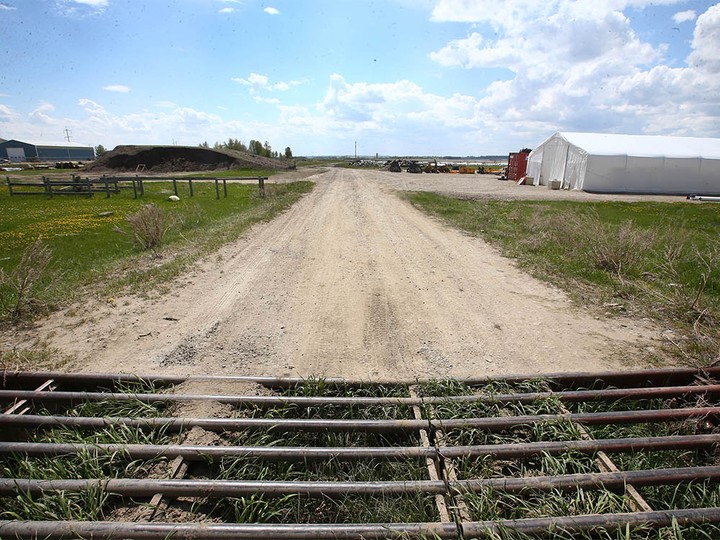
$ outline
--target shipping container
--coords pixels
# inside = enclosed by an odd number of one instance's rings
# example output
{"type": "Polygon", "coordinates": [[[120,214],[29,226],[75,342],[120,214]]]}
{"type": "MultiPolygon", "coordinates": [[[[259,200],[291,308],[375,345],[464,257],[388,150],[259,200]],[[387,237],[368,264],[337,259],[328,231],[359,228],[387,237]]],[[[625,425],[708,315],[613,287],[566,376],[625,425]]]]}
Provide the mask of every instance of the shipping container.
{"type": "Polygon", "coordinates": [[[523,149],[522,151],[515,153],[510,153],[508,158],[507,175],[507,179],[511,181],[517,181],[525,176],[527,168],[527,161],[530,150],[528,149],[523,149]]]}

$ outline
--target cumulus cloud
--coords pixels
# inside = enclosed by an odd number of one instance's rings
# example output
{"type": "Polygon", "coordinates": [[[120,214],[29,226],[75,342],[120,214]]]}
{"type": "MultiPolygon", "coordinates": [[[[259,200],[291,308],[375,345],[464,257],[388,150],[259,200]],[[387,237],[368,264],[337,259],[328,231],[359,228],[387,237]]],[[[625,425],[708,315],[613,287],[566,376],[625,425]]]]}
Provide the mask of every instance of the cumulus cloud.
{"type": "Polygon", "coordinates": [[[226,14],[230,14],[234,12],[235,10],[236,9],[231,7],[227,7],[219,10],[219,13],[226,14]]]}
{"type": "Polygon", "coordinates": [[[255,73],[251,73],[247,78],[234,77],[230,80],[239,83],[243,85],[250,86],[263,87],[267,85],[269,78],[266,76],[255,73]]]}
{"type": "Polygon", "coordinates": [[[103,89],[103,90],[111,92],[123,93],[127,93],[130,92],[130,88],[128,86],[116,84],[112,84],[114,85],[106,85],[103,89]]]}
{"type": "Polygon", "coordinates": [[[688,59],[688,64],[692,66],[700,69],[704,72],[717,75],[720,71],[720,58],[717,53],[720,48],[720,4],[717,4],[709,8],[706,12],[699,16],[697,20],[692,42],[692,48],[693,50],[688,59]]]}
{"type": "Polygon", "coordinates": [[[103,13],[109,4],[109,0],[58,0],[56,6],[61,14],[69,17],[78,16],[95,15],[103,13]]]}
{"type": "MultiPolygon", "coordinates": [[[[717,88],[720,60],[716,53],[720,46],[720,5],[714,6],[698,17],[687,68],[671,68],[663,64],[665,51],[664,47],[654,47],[640,38],[623,10],[629,6],[642,7],[651,2],[644,0],[609,0],[603,3],[592,0],[550,0],[540,3],[529,0],[506,0],[500,10],[492,8],[492,0],[438,0],[432,14],[433,20],[472,23],[472,31],[464,37],[452,41],[430,54],[430,58],[443,66],[470,69],[504,68],[508,78],[489,85],[475,108],[475,116],[505,130],[534,132],[541,126],[546,134],[555,129],[595,131],[638,131],[678,134],[687,125],[677,120],[684,117],[693,124],[696,135],[714,134],[709,122],[696,122],[716,98],[707,96],[709,88],[717,88]]],[[[676,0],[660,0],[667,5],[676,0]]]]}
{"type": "Polygon", "coordinates": [[[295,86],[302,84],[302,81],[295,81],[295,80],[286,82],[282,81],[271,84],[268,76],[255,73],[251,73],[248,77],[244,78],[238,77],[231,78],[231,80],[240,84],[251,87],[252,90],[286,91],[295,86]]]}
{"type": "Polygon", "coordinates": [[[280,14],[280,11],[277,9],[273,7],[266,7],[263,11],[268,14],[271,15],[276,15],[280,14]]]}
{"type": "Polygon", "coordinates": [[[56,109],[51,103],[45,102],[41,102],[29,115],[31,122],[37,124],[43,124],[50,125],[55,123],[57,121],[50,115],[56,109]]]}
{"type": "Polygon", "coordinates": [[[693,10],[688,10],[686,11],[678,12],[673,15],[673,21],[678,24],[680,24],[684,22],[691,21],[695,20],[697,16],[696,12],[693,10]]]}
{"type": "Polygon", "coordinates": [[[13,121],[20,116],[11,108],[5,105],[0,104],[0,122],[8,122],[13,121]]]}

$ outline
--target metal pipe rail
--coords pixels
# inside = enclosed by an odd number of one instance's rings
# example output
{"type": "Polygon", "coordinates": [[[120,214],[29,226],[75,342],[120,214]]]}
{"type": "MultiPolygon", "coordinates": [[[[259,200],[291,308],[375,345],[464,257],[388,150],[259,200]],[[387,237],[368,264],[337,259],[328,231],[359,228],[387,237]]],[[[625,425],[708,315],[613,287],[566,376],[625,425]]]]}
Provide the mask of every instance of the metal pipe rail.
{"type": "Polygon", "coordinates": [[[625,399],[646,400],[648,399],[713,395],[720,395],[720,384],[704,385],[639,388],[625,388],[594,390],[579,390],[548,392],[458,395],[453,396],[397,397],[317,397],[295,396],[253,396],[218,394],[183,394],[57,391],[50,393],[31,390],[0,390],[0,400],[24,399],[36,402],[58,402],[139,401],[145,403],[174,403],[212,400],[221,403],[239,406],[253,406],[261,408],[271,408],[291,405],[305,407],[341,406],[345,407],[394,406],[418,406],[426,404],[435,405],[445,403],[487,403],[500,404],[517,403],[528,404],[541,400],[555,398],[567,402],[610,401],[625,399]]]}
{"type": "Polygon", "coordinates": [[[28,428],[69,427],[96,429],[114,425],[121,425],[146,429],[161,428],[176,432],[195,427],[214,432],[253,430],[272,430],[276,432],[319,431],[331,431],[344,432],[355,431],[373,433],[414,432],[424,429],[449,431],[459,429],[478,429],[493,432],[541,423],[567,421],[587,425],[623,424],[678,421],[692,418],[713,419],[720,416],[720,407],[698,407],[679,409],[640,410],[612,412],[556,414],[454,419],[404,420],[271,419],[265,418],[173,418],[75,417],[27,415],[22,417],[0,416],[0,427],[11,428],[28,428]]]}
{"type": "Polygon", "coordinates": [[[0,442],[0,455],[16,454],[31,457],[55,457],[83,453],[94,455],[121,455],[130,459],[146,459],[165,458],[171,460],[179,457],[192,461],[215,461],[225,458],[240,458],[305,462],[329,460],[337,461],[422,459],[443,457],[453,459],[491,456],[502,459],[520,459],[543,454],[556,455],[571,451],[586,454],[593,454],[599,451],[614,453],[643,451],[692,450],[720,445],[720,434],[699,435],[559,441],[495,444],[467,446],[445,446],[441,448],[403,447],[327,447],[229,446],[112,444],[0,442]]]}
{"type": "MultiPolygon", "coordinates": [[[[458,381],[471,386],[477,386],[493,382],[519,383],[532,380],[543,379],[561,388],[573,388],[593,386],[599,382],[608,386],[623,387],[643,385],[662,386],[691,384],[697,376],[720,378],[720,366],[702,369],[686,368],[662,368],[625,371],[581,372],[565,372],[530,375],[511,375],[496,377],[482,377],[458,379],[458,381]]],[[[114,383],[137,383],[150,382],[159,386],[169,386],[191,381],[205,381],[246,382],[256,383],[271,388],[290,388],[304,383],[307,379],[299,378],[257,377],[249,376],[177,376],[138,374],[83,373],[8,371],[0,373],[0,380],[5,385],[22,383],[31,384],[35,381],[41,382],[51,378],[63,383],[63,388],[94,387],[114,383]]],[[[326,385],[353,388],[383,385],[390,386],[407,386],[424,382],[424,380],[392,381],[388,380],[364,381],[352,381],[336,378],[322,379],[326,385]]]]}
{"type": "Polygon", "coordinates": [[[530,534],[541,534],[548,531],[587,532],[602,529],[616,530],[628,526],[648,525],[657,528],[677,524],[682,525],[720,523],[720,508],[695,508],[691,509],[645,512],[574,516],[555,518],[538,518],[511,520],[481,521],[462,523],[408,523],[316,525],[312,524],[276,524],[156,523],[69,521],[0,521],[0,538],[61,540],[82,537],[111,540],[131,538],[138,540],[164,540],[168,538],[188,540],[223,540],[269,538],[281,540],[362,539],[381,539],[423,535],[445,539],[453,539],[477,537],[489,537],[505,531],[515,531],[530,534]]]}
{"type": "MultiPolygon", "coordinates": [[[[389,538],[404,535],[455,538],[487,537],[506,529],[547,536],[549,530],[594,531],[648,523],[652,526],[720,523],[720,507],[652,511],[672,506],[660,492],[652,507],[613,505],[613,510],[624,513],[503,520],[503,511],[473,514],[462,502],[481,492],[511,493],[530,504],[547,492],[603,490],[622,493],[631,485],[640,490],[660,485],[720,484],[720,464],[715,465],[711,454],[720,446],[720,435],[713,425],[720,416],[720,367],[707,370],[669,369],[595,373],[547,374],[539,386],[529,376],[466,379],[472,395],[422,397],[418,381],[392,384],[392,397],[346,397],[362,386],[364,395],[384,396],[388,393],[369,381],[324,380],[324,396],[287,396],[280,390],[273,396],[233,395],[231,384],[225,394],[174,394],[170,386],[188,381],[256,383],[277,390],[314,382],[266,377],[161,377],[114,374],[71,374],[8,372],[0,375],[0,403],[26,399],[28,406],[45,407],[42,415],[0,415],[0,460],[7,471],[13,470],[13,457],[78,460],[87,455],[103,456],[114,468],[132,460],[158,460],[188,467],[188,477],[144,478],[61,478],[50,480],[9,477],[32,476],[20,468],[0,479],[0,498],[21,492],[33,497],[98,490],[123,506],[163,499],[171,507],[177,498],[269,497],[298,519],[296,524],[188,523],[152,523],[164,513],[160,506],[137,517],[144,522],[28,521],[0,521],[0,538],[293,538],[389,538]],[[681,452],[689,459],[679,469],[671,459],[654,470],[624,471],[600,468],[597,472],[549,476],[537,458],[524,461],[520,470],[530,469],[520,477],[501,476],[508,461],[568,453],[558,459],[572,473],[575,454],[654,452],[681,452]],[[22,442],[27,433],[44,428],[76,428],[89,432],[112,426],[188,434],[187,444],[158,445],[126,444],[120,435],[116,444],[52,443],[22,442]],[[132,417],[76,416],[64,410],[78,402],[125,402],[129,407],[97,407],[105,411],[145,409],[133,401],[156,405],[195,402],[218,402],[239,407],[238,417],[132,417]],[[349,495],[371,504],[374,498],[386,497],[393,509],[367,507],[368,523],[304,525],[306,514],[323,508],[323,515],[348,517],[341,501],[349,495]],[[670,423],[669,429],[660,426],[651,433],[693,433],[701,434],[591,440],[578,435],[579,426],[633,424],[651,424],[670,423]],[[547,399],[517,416],[483,416],[482,407],[463,418],[440,404],[531,404],[547,399]],[[403,437],[368,437],[364,447],[362,437],[318,437],[314,447],[281,446],[285,432],[399,434],[403,437]],[[276,476],[247,476],[245,480],[214,480],[218,467],[238,466],[277,472],[276,476]],[[322,470],[323,481],[288,481],[284,466],[262,465],[271,461],[293,463],[292,469],[322,470]],[[603,404],[628,399],[627,410],[589,413],[568,412],[563,403],[596,402],[592,410],[605,411],[603,404]],[[337,408],[353,408],[387,407],[376,419],[336,419],[337,408]],[[224,432],[261,431],[263,446],[225,446],[233,440],[224,432]],[[336,466],[336,462],[371,461],[379,465],[371,483],[356,464],[336,466]],[[63,392],[47,395],[33,390],[40,382],[51,379],[62,385],[63,392]],[[456,460],[475,460],[486,456],[490,473],[460,466],[456,460]],[[423,501],[413,522],[403,524],[410,499],[423,501]],[[122,392],[143,381],[162,393],[122,392]],[[460,446],[475,439],[477,434],[498,433],[486,440],[500,443],[460,446]],[[510,383],[501,394],[480,386],[491,381],[510,383]],[[307,510],[282,500],[287,496],[306,497],[307,510]],[[544,391],[524,392],[516,383],[528,382],[544,391]],[[556,430],[562,440],[541,441],[556,430]],[[667,400],[661,408],[647,401],[652,399],[667,400]],[[518,428],[526,442],[515,442],[518,428]],[[358,446],[321,446],[325,444],[353,444],[358,446]],[[420,433],[427,435],[422,445],[417,438],[420,433]],[[553,429],[528,429],[544,424],[553,429]]],[[[211,519],[225,519],[213,509],[208,510],[211,519]]],[[[33,518],[20,507],[18,517],[33,518]]],[[[11,497],[1,500],[12,506],[11,497]]]]}
{"type": "Polygon", "coordinates": [[[348,495],[381,496],[422,493],[433,494],[480,492],[490,489],[496,492],[520,493],[533,490],[537,491],[591,489],[623,490],[627,483],[638,487],[679,484],[684,482],[720,480],[720,466],[677,468],[514,478],[507,477],[486,479],[437,481],[330,482],[324,481],[250,481],[228,480],[96,479],[42,480],[10,478],[0,480],[0,495],[12,495],[20,491],[32,495],[43,495],[49,492],[77,492],[100,488],[110,494],[133,497],[151,497],[157,493],[173,497],[241,497],[255,495],[271,496],[300,495],[324,498],[344,497],[348,495]]]}

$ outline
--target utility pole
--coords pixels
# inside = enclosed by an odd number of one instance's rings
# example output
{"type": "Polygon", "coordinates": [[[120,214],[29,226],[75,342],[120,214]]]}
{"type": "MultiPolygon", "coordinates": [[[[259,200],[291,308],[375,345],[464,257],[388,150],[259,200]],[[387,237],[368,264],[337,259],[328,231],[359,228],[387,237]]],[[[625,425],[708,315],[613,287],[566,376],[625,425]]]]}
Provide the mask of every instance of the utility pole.
{"type": "Polygon", "coordinates": [[[67,142],[71,142],[71,132],[66,126],[64,130],[65,136],[65,138],[67,142]]]}
{"type": "Polygon", "coordinates": [[[357,160],[357,141],[355,141],[355,160],[357,160]]]}

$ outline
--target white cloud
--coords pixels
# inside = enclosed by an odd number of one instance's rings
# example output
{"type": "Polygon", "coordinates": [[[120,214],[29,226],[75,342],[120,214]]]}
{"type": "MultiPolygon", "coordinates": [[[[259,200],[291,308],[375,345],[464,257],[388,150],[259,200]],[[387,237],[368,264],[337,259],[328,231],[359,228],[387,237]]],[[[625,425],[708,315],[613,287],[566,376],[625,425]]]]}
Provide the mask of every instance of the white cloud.
{"type": "Polygon", "coordinates": [[[692,42],[692,47],[693,51],[688,58],[689,65],[696,67],[704,72],[717,76],[720,72],[720,58],[717,51],[720,50],[720,4],[717,4],[709,8],[706,12],[699,16],[697,20],[692,42]]]}
{"type": "Polygon", "coordinates": [[[80,4],[97,8],[104,8],[108,6],[108,0],[69,0],[70,3],[80,4]]]}
{"type": "Polygon", "coordinates": [[[128,86],[115,84],[113,85],[106,85],[103,89],[103,90],[111,92],[123,93],[127,93],[131,90],[128,86]]]}
{"type": "Polygon", "coordinates": [[[0,11],[7,11],[16,10],[17,8],[4,3],[0,2],[0,11]]]}
{"type": "Polygon", "coordinates": [[[55,119],[50,115],[56,109],[53,105],[47,102],[41,102],[29,115],[31,123],[40,124],[51,125],[55,123],[55,119]]]}
{"type": "Polygon", "coordinates": [[[235,77],[231,79],[235,82],[248,86],[259,87],[266,87],[270,79],[266,76],[255,73],[251,73],[247,78],[243,78],[235,77]]]}
{"type": "Polygon", "coordinates": [[[0,123],[4,122],[8,122],[16,120],[20,116],[13,109],[5,105],[0,104],[0,123]]]}
{"type": "Polygon", "coordinates": [[[263,11],[268,14],[271,15],[276,15],[280,14],[280,11],[277,9],[273,7],[266,7],[263,11]]]}
{"type": "Polygon", "coordinates": [[[219,10],[218,12],[224,14],[230,14],[234,12],[235,10],[236,9],[231,7],[227,7],[219,10]]]}
{"type": "Polygon", "coordinates": [[[673,19],[675,23],[680,24],[684,22],[696,20],[697,16],[696,12],[693,10],[688,10],[686,11],[678,12],[673,15],[673,19]]]}
{"type": "Polygon", "coordinates": [[[164,108],[175,108],[179,105],[171,101],[163,100],[159,100],[161,101],[157,101],[153,104],[157,107],[164,108]]]}
{"type": "Polygon", "coordinates": [[[273,91],[286,91],[295,86],[302,84],[302,81],[295,80],[286,82],[282,81],[271,84],[268,76],[255,73],[252,73],[246,78],[235,77],[230,80],[246,86],[250,86],[252,91],[264,90],[273,91]]]}
{"type": "Polygon", "coordinates": [[[77,16],[94,15],[103,13],[109,4],[109,0],[58,0],[57,5],[59,12],[63,15],[71,17],[77,16]]]}
{"type": "MultiPolygon", "coordinates": [[[[476,122],[487,122],[500,132],[528,132],[538,142],[555,129],[599,131],[675,133],[692,132],[699,136],[717,135],[717,127],[711,128],[712,121],[717,122],[718,91],[720,67],[720,4],[712,7],[698,18],[687,68],[671,68],[663,65],[666,47],[654,47],[640,38],[622,10],[628,6],[641,7],[650,4],[650,0],[550,0],[540,3],[529,0],[506,0],[500,9],[493,9],[491,0],[439,0],[433,11],[433,20],[473,23],[473,31],[466,37],[452,41],[429,56],[443,66],[469,69],[506,68],[510,79],[489,85],[475,107],[476,122]],[[711,121],[698,121],[705,113],[711,121]]],[[[657,3],[673,4],[676,0],[665,0],[657,3]]]]}

